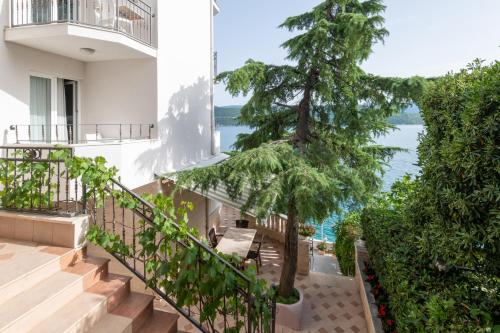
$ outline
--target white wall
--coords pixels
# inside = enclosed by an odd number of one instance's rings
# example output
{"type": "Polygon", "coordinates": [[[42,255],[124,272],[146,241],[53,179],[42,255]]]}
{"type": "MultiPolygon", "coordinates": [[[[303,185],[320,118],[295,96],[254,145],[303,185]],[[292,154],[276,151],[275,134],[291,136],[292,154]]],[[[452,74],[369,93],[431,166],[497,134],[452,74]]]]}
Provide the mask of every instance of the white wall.
{"type": "Polygon", "coordinates": [[[174,170],[193,163],[211,155],[211,86],[212,82],[211,51],[212,0],[183,0],[181,1],[158,1],[157,18],[159,35],[158,40],[158,111],[159,137],[163,146],[161,153],[156,155],[157,163],[163,171],[174,170]]]}
{"type": "MultiPolygon", "coordinates": [[[[84,63],[68,58],[63,57],[10,43],[5,42],[2,35],[0,38],[0,143],[3,144],[14,142],[14,134],[9,130],[9,126],[13,124],[29,124],[29,89],[30,83],[29,78],[31,74],[37,73],[69,79],[80,79],[84,77],[84,63]]],[[[8,26],[9,22],[9,0],[0,0],[0,27],[8,26]]]]}
{"type": "MultiPolygon", "coordinates": [[[[152,124],[157,125],[157,93],[156,60],[142,59],[140,60],[130,60],[97,62],[87,63],[83,85],[85,93],[82,97],[83,112],[80,113],[80,124],[116,124],[120,123],[124,124],[135,123],[152,124]]],[[[117,127],[102,127],[101,135],[116,134],[117,127]]],[[[124,135],[128,135],[128,130],[124,127],[124,135]]]]}
{"type": "Polygon", "coordinates": [[[140,156],[146,151],[153,149],[160,149],[159,140],[142,140],[138,141],[118,143],[78,145],[75,146],[75,153],[77,156],[88,157],[104,156],[108,162],[108,166],[115,166],[119,168],[119,173],[120,181],[126,186],[132,189],[151,183],[154,179],[154,167],[142,168],[140,156]]]}
{"type": "MultiPolygon", "coordinates": [[[[79,114],[81,123],[152,123],[157,126],[153,134],[159,140],[135,145],[113,145],[100,149],[79,147],[79,151],[86,156],[106,155],[111,164],[121,168],[127,186],[134,187],[150,182],[154,173],[160,174],[188,166],[210,157],[212,141],[212,19],[212,0],[184,0],[180,1],[158,1],[155,12],[158,25],[158,58],[86,63],[6,42],[0,37],[0,144],[14,143],[14,136],[8,129],[11,124],[29,124],[29,77],[31,73],[42,73],[50,76],[80,80],[80,101],[79,114]]],[[[9,0],[0,0],[0,26],[9,26],[9,0]]]]}

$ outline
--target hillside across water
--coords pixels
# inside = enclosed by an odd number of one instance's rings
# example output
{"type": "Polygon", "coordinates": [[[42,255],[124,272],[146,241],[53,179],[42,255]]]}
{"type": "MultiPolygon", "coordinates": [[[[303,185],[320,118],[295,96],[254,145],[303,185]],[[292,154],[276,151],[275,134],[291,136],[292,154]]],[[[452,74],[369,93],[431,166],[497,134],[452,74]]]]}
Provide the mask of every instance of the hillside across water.
{"type": "MultiPolygon", "coordinates": [[[[215,106],[215,118],[217,126],[235,126],[239,125],[237,119],[239,116],[242,105],[232,105],[230,106],[215,106]]],[[[394,125],[419,125],[423,124],[423,122],[419,111],[417,107],[413,106],[407,109],[403,112],[401,114],[395,115],[389,118],[389,122],[394,125]]]]}

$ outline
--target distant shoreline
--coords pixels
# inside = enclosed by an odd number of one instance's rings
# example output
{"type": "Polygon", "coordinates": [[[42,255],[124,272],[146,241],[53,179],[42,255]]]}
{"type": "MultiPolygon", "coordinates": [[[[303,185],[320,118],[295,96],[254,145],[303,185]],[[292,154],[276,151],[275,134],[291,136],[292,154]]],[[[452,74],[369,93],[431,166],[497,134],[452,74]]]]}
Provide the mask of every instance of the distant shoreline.
{"type": "MultiPolygon", "coordinates": [[[[237,120],[239,116],[240,112],[242,106],[215,106],[215,116],[216,126],[240,126],[237,120]]],[[[393,125],[423,125],[423,120],[419,111],[416,107],[411,107],[402,113],[389,117],[389,122],[393,125]]]]}

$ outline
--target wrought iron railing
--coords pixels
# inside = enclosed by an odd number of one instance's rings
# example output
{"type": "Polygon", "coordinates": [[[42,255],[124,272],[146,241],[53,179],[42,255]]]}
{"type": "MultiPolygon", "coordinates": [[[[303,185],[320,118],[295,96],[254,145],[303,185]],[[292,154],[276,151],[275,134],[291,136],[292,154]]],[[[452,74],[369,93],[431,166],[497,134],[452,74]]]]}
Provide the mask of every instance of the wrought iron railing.
{"type": "Polygon", "coordinates": [[[152,21],[153,15],[151,7],[145,2],[138,0],[11,0],[11,21],[13,27],[32,25],[40,25],[54,23],[66,23],[66,22],[91,26],[119,32],[148,45],[152,45],[152,21]]]}
{"type": "MultiPolygon", "coordinates": [[[[152,289],[160,297],[174,308],[200,331],[208,333],[222,332],[275,333],[275,298],[269,295],[257,296],[251,292],[252,281],[229,262],[217,254],[203,242],[188,233],[181,239],[172,240],[168,246],[176,252],[189,247],[196,247],[196,256],[190,274],[201,274],[215,261],[237,280],[237,288],[227,286],[223,281],[227,276],[220,274],[221,287],[230,288],[218,304],[215,319],[210,320],[201,314],[204,304],[203,292],[195,286],[180,286],[180,288],[191,288],[197,301],[197,305],[183,306],[178,305],[178,295],[182,290],[174,288],[166,289],[160,282],[152,283],[151,271],[147,269],[147,259],[138,235],[149,225],[153,225],[160,218],[167,218],[150,203],[114,179],[107,181],[104,187],[105,195],[99,195],[97,189],[82,185],[81,179],[72,179],[66,166],[67,158],[72,159],[73,153],[71,147],[43,147],[14,145],[0,147],[0,209],[6,209],[27,212],[75,214],[88,214],[92,224],[107,232],[117,236],[132,250],[129,254],[112,253],[112,255],[152,289]],[[132,207],[118,203],[126,196],[135,203],[132,207]],[[64,159],[57,154],[67,149],[64,159]],[[238,306],[244,305],[245,312],[238,312],[238,306]],[[234,323],[241,323],[240,327],[234,323]]],[[[156,259],[168,265],[173,256],[159,250],[153,254],[156,259]]],[[[162,234],[156,234],[157,239],[163,239],[162,234]]],[[[173,227],[179,229],[178,224],[172,223],[173,227]]]]}
{"type": "Polygon", "coordinates": [[[68,144],[82,144],[96,142],[105,143],[128,140],[135,140],[152,139],[154,134],[153,131],[155,127],[154,124],[79,124],[77,125],[11,125],[10,130],[14,132],[16,143],[39,143],[68,144]]]}

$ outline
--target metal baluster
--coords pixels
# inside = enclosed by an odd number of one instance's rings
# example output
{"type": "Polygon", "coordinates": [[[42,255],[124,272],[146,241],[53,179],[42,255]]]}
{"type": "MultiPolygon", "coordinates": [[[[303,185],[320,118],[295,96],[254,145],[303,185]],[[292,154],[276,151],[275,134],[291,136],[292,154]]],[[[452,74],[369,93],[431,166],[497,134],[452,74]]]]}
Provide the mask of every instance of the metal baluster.
{"type": "Polygon", "coordinates": [[[8,177],[9,163],[8,159],[9,157],[9,148],[6,148],[6,159],[5,176],[5,193],[8,193],[9,185],[8,177]]]}
{"type": "Polygon", "coordinates": [[[56,194],[57,201],[56,199],[57,205],[57,210],[61,209],[60,208],[60,181],[61,175],[60,177],[61,171],[61,160],[59,157],[57,160],[57,196],[56,194]]]}
{"type": "Polygon", "coordinates": [[[133,267],[135,271],[136,269],[136,262],[135,258],[136,248],[136,243],[135,226],[135,214],[132,210],[132,221],[133,239],[132,249],[133,255],[133,259],[134,257],[133,263],[133,267]]]}
{"type": "Polygon", "coordinates": [[[51,149],[48,149],[48,176],[47,193],[48,197],[47,200],[48,205],[47,209],[50,210],[51,208],[51,159],[51,149]]]}
{"type": "Polygon", "coordinates": [[[122,139],[122,124],[119,124],[119,140],[121,143],[122,139]]]}
{"type": "Polygon", "coordinates": [[[132,140],[132,126],[134,125],[130,124],[129,133],[130,140],[132,140]]]}
{"type": "Polygon", "coordinates": [[[112,183],[111,188],[112,207],[112,229],[113,235],[116,234],[116,221],[115,204],[114,187],[114,183],[112,183]]]}

